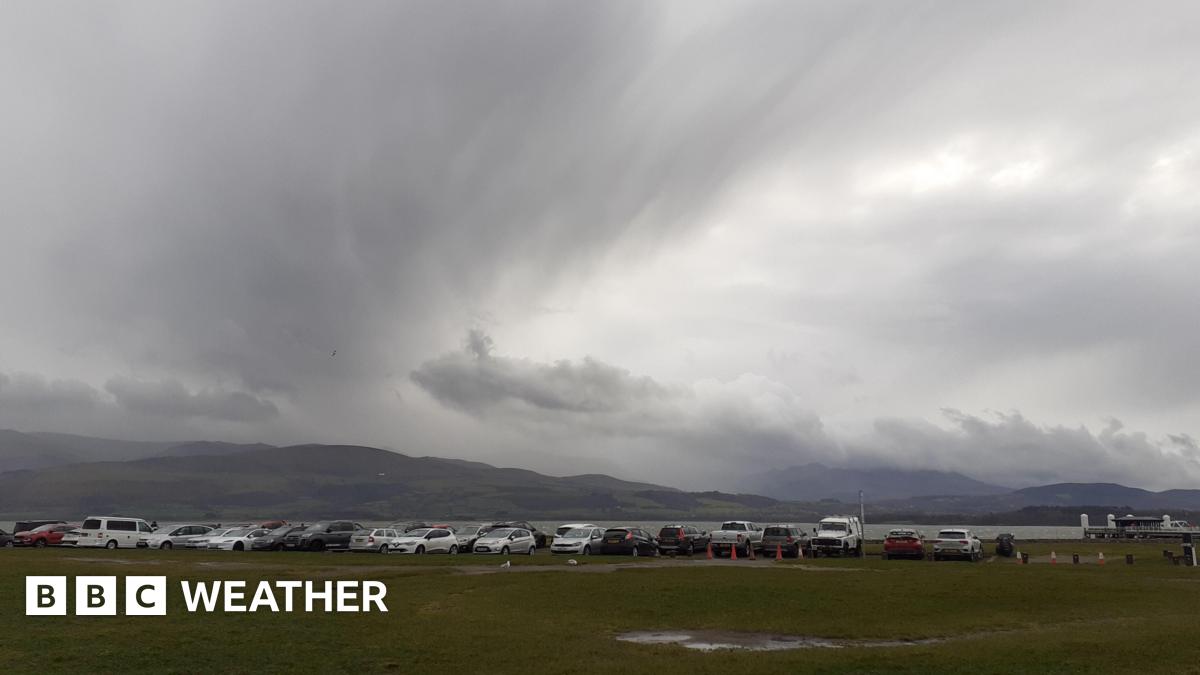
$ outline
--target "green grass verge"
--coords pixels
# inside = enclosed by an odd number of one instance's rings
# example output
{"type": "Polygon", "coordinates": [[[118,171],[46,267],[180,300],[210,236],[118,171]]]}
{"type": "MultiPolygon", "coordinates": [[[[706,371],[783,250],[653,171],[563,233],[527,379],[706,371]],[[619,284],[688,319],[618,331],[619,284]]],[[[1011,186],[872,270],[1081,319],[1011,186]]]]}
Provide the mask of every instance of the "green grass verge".
{"type": "Polygon", "coordinates": [[[933,670],[976,673],[1196,671],[1200,653],[1195,625],[1200,589],[1200,570],[1172,566],[1161,559],[1161,545],[1081,543],[1023,546],[1036,556],[1054,549],[1066,564],[1020,566],[1006,560],[973,564],[865,560],[769,561],[726,563],[639,561],[631,568],[603,568],[629,558],[594,557],[569,570],[564,557],[512,557],[514,569],[492,571],[503,559],[480,556],[401,557],[364,554],[254,554],[129,551],[0,550],[0,643],[9,671],[274,672],[278,671],[640,673],[928,672],[933,670]],[[185,580],[373,579],[389,583],[388,614],[188,614],[184,609],[178,581],[185,580]],[[23,605],[25,575],[166,574],[171,592],[167,617],[25,617],[23,605]],[[618,632],[644,629],[717,629],[861,639],[946,638],[939,644],[882,648],[815,649],[768,653],[691,651],[677,646],[641,646],[613,640],[618,632]],[[1069,564],[1072,551],[1091,557],[1099,549],[1111,559],[1107,566],[1069,564]],[[1134,566],[1123,565],[1125,551],[1138,555],[1134,566]]]}

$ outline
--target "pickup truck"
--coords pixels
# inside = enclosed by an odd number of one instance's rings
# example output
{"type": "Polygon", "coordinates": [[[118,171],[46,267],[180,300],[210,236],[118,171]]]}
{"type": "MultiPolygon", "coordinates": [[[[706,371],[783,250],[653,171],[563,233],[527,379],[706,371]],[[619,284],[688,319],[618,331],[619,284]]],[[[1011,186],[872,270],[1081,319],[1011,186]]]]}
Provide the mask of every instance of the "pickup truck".
{"type": "Polygon", "coordinates": [[[762,550],[763,527],[748,521],[729,521],[722,524],[720,528],[711,532],[710,541],[714,554],[727,553],[735,548],[739,556],[749,556],[751,549],[762,550]]]}
{"type": "Polygon", "coordinates": [[[809,541],[814,555],[840,556],[859,555],[862,549],[863,539],[861,522],[857,516],[832,516],[822,519],[814,529],[814,535],[809,541]]]}

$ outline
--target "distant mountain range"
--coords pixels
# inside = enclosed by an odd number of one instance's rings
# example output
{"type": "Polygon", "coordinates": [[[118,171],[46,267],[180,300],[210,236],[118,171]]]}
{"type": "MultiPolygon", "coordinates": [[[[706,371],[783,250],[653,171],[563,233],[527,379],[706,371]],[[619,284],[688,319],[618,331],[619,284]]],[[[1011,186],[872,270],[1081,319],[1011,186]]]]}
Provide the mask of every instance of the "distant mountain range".
{"type": "Polygon", "coordinates": [[[871,502],[883,500],[916,497],[931,495],[969,495],[973,496],[1007,494],[1011,489],[978,481],[958,473],[927,470],[830,468],[818,462],[752,475],[744,485],[745,489],[781,500],[806,501],[833,499],[849,502],[857,502],[860,489],[871,502]]]}
{"type": "Polygon", "coordinates": [[[928,471],[842,469],[810,464],[752,476],[741,487],[745,493],[695,492],[596,474],[556,477],[518,468],[502,468],[475,461],[409,456],[382,449],[356,446],[303,445],[287,447],[202,441],[178,443],[129,442],[61,434],[0,431],[0,516],[13,518],[71,516],[102,512],[137,513],[156,518],[270,516],[309,518],[334,515],[374,520],[405,516],[472,520],[494,518],[630,520],[685,519],[710,521],[738,517],[777,522],[811,522],[826,514],[856,510],[858,489],[864,490],[872,517],[897,522],[917,522],[926,514],[964,522],[989,522],[989,514],[1010,514],[1024,523],[1063,524],[1077,508],[1094,514],[1140,511],[1150,515],[1200,510],[1200,490],[1149,491],[1112,484],[1066,483],[1012,490],[950,472],[928,471]]]}

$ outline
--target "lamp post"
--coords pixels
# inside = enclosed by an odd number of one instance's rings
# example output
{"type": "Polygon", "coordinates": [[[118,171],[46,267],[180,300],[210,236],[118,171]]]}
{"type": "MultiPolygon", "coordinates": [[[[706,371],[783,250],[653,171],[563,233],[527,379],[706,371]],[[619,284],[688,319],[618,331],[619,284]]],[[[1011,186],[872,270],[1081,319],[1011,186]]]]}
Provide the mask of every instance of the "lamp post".
{"type": "Polygon", "coordinates": [[[862,530],[860,533],[860,539],[862,543],[859,548],[860,558],[865,558],[865,540],[866,536],[865,527],[865,511],[863,497],[863,492],[860,488],[859,492],[860,520],[860,526],[862,530]]]}

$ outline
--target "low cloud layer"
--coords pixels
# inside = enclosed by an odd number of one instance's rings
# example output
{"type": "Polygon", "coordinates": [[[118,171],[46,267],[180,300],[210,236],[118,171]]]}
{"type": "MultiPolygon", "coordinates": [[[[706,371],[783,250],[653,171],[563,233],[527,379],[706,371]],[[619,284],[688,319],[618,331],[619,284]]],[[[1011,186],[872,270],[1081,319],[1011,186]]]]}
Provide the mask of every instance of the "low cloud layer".
{"type": "Polygon", "coordinates": [[[1183,433],[1154,440],[1145,433],[1125,430],[1118,420],[1109,420],[1096,433],[1083,426],[1040,425],[1015,412],[976,416],[947,408],[935,422],[918,419],[879,418],[866,433],[828,433],[817,413],[807,409],[787,386],[760,375],[745,374],[729,381],[703,380],[687,385],[667,385],[591,358],[543,363],[495,354],[492,339],[480,331],[470,332],[465,349],[428,361],[412,373],[413,380],[436,400],[471,417],[525,430],[532,444],[545,437],[599,437],[609,439],[609,454],[633,472],[643,471],[662,481],[664,470],[639,455],[647,443],[663,453],[689,458],[688,477],[712,485],[735,483],[746,473],[813,462],[868,468],[888,467],[956,471],[997,484],[1018,487],[1063,481],[1123,481],[1165,487],[1200,478],[1200,455],[1195,440],[1183,433]]]}

